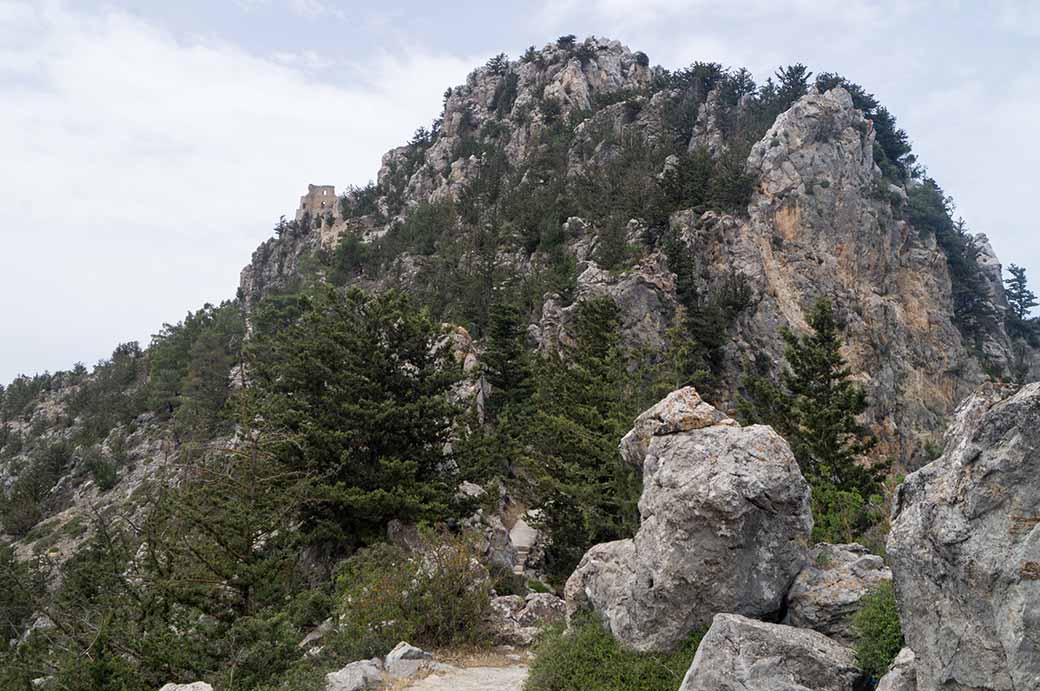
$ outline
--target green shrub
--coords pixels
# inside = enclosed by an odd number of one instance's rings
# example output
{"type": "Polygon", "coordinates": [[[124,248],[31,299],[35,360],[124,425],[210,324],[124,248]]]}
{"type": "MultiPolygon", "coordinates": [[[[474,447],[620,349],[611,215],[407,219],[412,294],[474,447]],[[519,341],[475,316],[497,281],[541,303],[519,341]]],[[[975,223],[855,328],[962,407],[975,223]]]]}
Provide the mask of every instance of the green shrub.
{"type": "Polygon", "coordinates": [[[559,626],[548,630],[536,646],[534,660],[530,668],[530,674],[525,690],[530,691],[613,691],[619,689],[630,691],[673,691],[679,686],[691,663],[703,633],[692,634],[680,649],[671,654],[642,654],[626,650],[595,621],[585,621],[577,624],[567,633],[559,626]]]}
{"type": "Polygon", "coordinates": [[[885,582],[872,593],[862,598],[860,608],[853,620],[853,626],[858,638],[856,646],[857,661],[865,673],[878,678],[883,675],[904,645],[904,640],[892,585],[885,582]]]}
{"type": "Polygon", "coordinates": [[[337,653],[355,659],[383,655],[402,639],[423,647],[442,647],[480,644],[486,640],[484,621],[489,608],[491,583],[484,568],[475,560],[474,551],[464,539],[428,533],[424,534],[424,546],[420,554],[410,554],[395,546],[383,543],[361,550],[348,560],[338,578],[340,613],[340,632],[333,645],[337,653]]]}
{"type": "Polygon", "coordinates": [[[98,488],[102,492],[109,490],[115,485],[118,479],[118,470],[115,462],[97,446],[93,446],[84,451],[84,464],[98,488]]]}

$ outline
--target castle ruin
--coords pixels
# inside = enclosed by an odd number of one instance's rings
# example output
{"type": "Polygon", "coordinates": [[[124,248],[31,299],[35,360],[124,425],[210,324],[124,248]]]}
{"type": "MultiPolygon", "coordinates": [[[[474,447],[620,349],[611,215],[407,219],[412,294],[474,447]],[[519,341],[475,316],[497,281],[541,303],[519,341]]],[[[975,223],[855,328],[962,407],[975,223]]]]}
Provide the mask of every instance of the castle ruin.
{"type": "Polygon", "coordinates": [[[306,214],[313,218],[323,218],[330,213],[334,218],[339,216],[338,201],[334,185],[317,185],[309,184],[307,193],[300,198],[300,204],[296,213],[296,220],[300,221],[306,214]]]}

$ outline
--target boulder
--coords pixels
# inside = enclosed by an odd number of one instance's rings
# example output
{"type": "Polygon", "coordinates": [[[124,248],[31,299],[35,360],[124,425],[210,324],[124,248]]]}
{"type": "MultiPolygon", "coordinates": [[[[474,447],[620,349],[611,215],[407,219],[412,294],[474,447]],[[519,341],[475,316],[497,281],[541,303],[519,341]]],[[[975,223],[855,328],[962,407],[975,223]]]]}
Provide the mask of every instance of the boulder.
{"type": "Polygon", "coordinates": [[[915,656],[911,648],[903,648],[893,662],[889,670],[876,687],[876,691],[917,691],[915,663],[915,656]]]}
{"type": "Polygon", "coordinates": [[[387,654],[384,665],[385,670],[391,675],[397,677],[409,677],[415,675],[418,671],[431,663],[433,655],[429,653],[402,641],[387,654]]]}
{"type": "Polygon", "coordinates": [[[187,684],[182,684],[168,683],[159,689],[159,691],[213,691],[213,687],[209,684],[204,682],[199,681],[187,684]]]}
{"type": "MultiPolygon", "coordinates": [[[[806,559],[808,538],[812,527],[808,487],[786,442],[769,427],[758,425],[743,427],[724,417],[716,423],[694,429],[661,425],[650,435],[642,465],[644,485],[639,507],[641,522],[635,538],[597,545],[588,551],[565,586],[568,618],[590,609],[625,646],[640,651],[663,651],[676,649],[693,630],[707,628],[714,613],[729,612],[758,617],[775,614],[806,559]]],[[[671,395],[699,401],[693,389],[671,395]]]]}
{"type": "Polygon", "coordinates": [[[360,691],[364,689],[374,689],[379,687],[383,680],[383,668],[382,661],[378,658],[353,662],[337,671],[325,675],[325,691],[360,691]]]}
{"type": "Polygon", "coordinates": [[[560,623],[565,620],[566,609],[563,600],[549,593],[532,593],[524,597],[517,595],[501,596],[492,599],[488,622],[494,642],[501,645],[530,646],[545,624],[560,623]]]}
{"type": "Polygon", "coordinates": [[[852,691],[862,676],[856,665],[853,651],[816,632],[787,626],[762,622],[731,614],[718,614],[703,639],[679,691],[852,691]]]}
{"type": "Polygon", "coordinates": [[[1040,452],[1040,382],[1019,388],[986,384],[962,403],[946,436],[943,456],[908,476],[895,495],[887,552],[906,642],[916,655],[917,686],[922,689],[958,689],[983,688],[994,691],[1040,689],[1040,452]]]}
{"type": "Polygon", "coordinates": [[[634,422],[633,427],[622,439],[618,447],[623,460],[640,468],[646,456],[650,440],[657,433],[663,435],[678,432],[690,431],[717,424],[737,425],[734,421],[701,399],[696,390],[691,387],[684,387],[669,394],[659,402],[639,415],[634,422]]]}
{"type": "Polygon", "coordinates": [[[856,638],[851,626],[853,616],[858,610],[861,598],[870,593],[883,583],[891,581],[892,575],[880,556],[875,555],[859,544],[836,545],[821,543],[812,549],[808,563],[798,575],[788,595],[788,611],[783,623],[820,632],[846,645],[853,645],[856,638]]]}

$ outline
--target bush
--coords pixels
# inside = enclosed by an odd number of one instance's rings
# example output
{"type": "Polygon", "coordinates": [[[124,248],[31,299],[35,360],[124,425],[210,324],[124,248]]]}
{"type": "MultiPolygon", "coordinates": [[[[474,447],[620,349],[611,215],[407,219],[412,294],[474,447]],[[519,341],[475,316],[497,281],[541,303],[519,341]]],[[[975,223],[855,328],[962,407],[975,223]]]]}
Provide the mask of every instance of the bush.
{"type": "Polygon", "coordinates": [[[887,670],[904,645],[904,640],[892,585],[885,582],[872,593],[862,598],[860,608],[853,620],[853,626],[858,638],[856,649],[857,660],[864,672],[876,678],[881,677],[887,670]]]}
{"type": "Polygon", "coordinates": [[[352,659],[384,655],[400,641],[405,640],[422,647],[441,647],[479,644],[486,641],[484,622],[489,609],[491,584],[486,571],[474,558],[474,551],[464,539],[424,533],[424,547],[420,554],[410,554],[395,546],[383,543],[361,550],[349,559],[337,579],[341,614],[339,634],[334,645],[336,652],[352,659]]]}
{"type": "Polygon", "coordinates": [[[642,654],[626,650],[595,621],[585,621],[577,624],[567,633],[560,626],[548,630],[536,646],[534,658],[525,690],[530,691],[570,691],[576,689],[587,691],[624,689],[628,691],[673,691],[679,686],[691,663],[703,634],[693,633],[680,649],[671,654],[642,654]]]}

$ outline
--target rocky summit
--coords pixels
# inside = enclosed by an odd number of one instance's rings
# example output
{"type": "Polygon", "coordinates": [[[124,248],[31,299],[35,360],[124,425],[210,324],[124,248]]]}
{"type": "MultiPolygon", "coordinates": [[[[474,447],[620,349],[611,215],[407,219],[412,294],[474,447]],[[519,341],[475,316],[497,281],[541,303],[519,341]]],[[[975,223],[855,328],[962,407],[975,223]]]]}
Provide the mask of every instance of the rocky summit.
{"type": "Polygon", "coordinates": [[[951,201],[915,158],[908,135],[873,94],[841,75],[790,64],[759,84],[747,70],[703,62],[668,70],[616,40],[567,36],[513,58],[498,54],[445,92],[440,116],[384,155],[374,183],[341,189],[313,183],[242,269],[236,296],[161,327],[147,346],[124,342],[97,366],[20,378],[0,390],[0,657],[0,688],[81,689],[609,689],[705,691],[1040,690],[1040,403],[1040,328],[1024,269],[1002,266],[986,237],[953,218],[951,201]]]}

